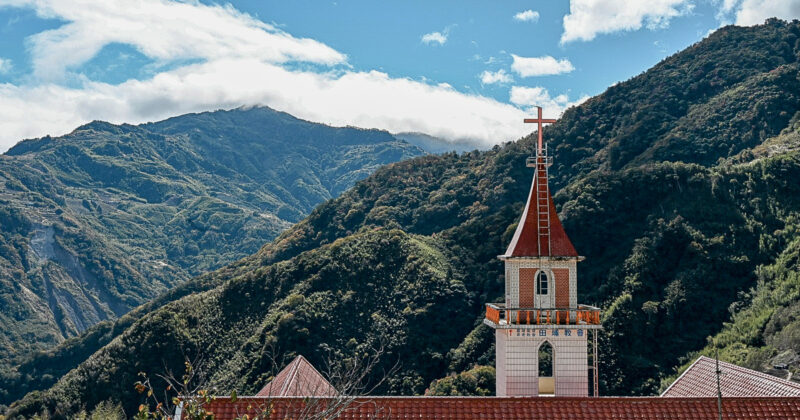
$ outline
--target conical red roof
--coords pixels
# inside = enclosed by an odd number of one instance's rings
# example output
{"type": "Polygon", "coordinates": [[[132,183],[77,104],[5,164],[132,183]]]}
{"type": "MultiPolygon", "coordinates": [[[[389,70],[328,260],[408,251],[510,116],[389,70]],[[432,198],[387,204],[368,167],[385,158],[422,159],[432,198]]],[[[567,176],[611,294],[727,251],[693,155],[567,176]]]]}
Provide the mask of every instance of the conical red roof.
{"type": "Polygon", "coordinates": [[[547,177],[546,157],[539,157],[536,164],[536,168],[527,202],[523,213],[511,242],[503,257],[578,257],[577,253],[566,233],[558,217],[549,189],[547,177]]]}
{"type": "Polygon", "coordinates": [[[297,397],[326,396],[335,396],[337,393],[335,389],[302,355],[298,356],[280,372],[263,388],[255,395],[265,397],[284,397],[293,396],[297,397]]]}

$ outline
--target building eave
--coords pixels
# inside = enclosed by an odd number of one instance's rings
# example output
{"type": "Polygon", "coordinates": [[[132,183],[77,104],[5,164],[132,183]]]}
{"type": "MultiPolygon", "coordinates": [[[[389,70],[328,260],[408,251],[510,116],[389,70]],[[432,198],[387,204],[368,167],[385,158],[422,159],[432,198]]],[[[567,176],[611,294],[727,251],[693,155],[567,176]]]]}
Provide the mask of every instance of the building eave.
{"type": "Polygon", "coordinates": [[[502,255],[498,255],[497,258],[503,261],[511,260],[528,261],[569,261],[582,262],[587,258],[584,256],[516,256],[504,254],[502,255]]]}

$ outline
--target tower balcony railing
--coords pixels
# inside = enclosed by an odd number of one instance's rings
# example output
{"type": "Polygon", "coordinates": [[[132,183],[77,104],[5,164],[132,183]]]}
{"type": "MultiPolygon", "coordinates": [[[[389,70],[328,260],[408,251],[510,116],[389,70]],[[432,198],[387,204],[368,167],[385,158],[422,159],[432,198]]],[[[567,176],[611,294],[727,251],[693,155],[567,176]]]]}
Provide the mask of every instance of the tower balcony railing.
{"type": "Polygon", "coordinates": [[[506,308],[504,303],[486,303],[486,319],[496,325],[600,325],[600,309],[589,305],[579,305],[575,308],[506,308]]]}

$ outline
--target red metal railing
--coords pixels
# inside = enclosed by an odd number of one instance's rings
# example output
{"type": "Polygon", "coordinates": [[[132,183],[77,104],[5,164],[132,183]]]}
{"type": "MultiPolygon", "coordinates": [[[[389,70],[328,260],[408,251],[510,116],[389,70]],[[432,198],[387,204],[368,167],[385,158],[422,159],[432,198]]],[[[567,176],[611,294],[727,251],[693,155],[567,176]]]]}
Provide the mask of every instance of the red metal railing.
{"type": "Polygon", "coordinates": [[[486,319],[487,319],[495,323],[495,324],[499,324],[500,320],[500,310],[492,305],[487,303],[486,308],[486,319]]]}
{"type": "Polygon", "coordinates": [[[600,309],[592,306],[584,305],[579,305],[578,308],[505,308],[505,304],[495,303],[497,304],[488,303],[486,306],[486,319],[496,324],[500,324],[502,320],[509,325],[574,325],[579,324],[600,325],[600,309]]]}

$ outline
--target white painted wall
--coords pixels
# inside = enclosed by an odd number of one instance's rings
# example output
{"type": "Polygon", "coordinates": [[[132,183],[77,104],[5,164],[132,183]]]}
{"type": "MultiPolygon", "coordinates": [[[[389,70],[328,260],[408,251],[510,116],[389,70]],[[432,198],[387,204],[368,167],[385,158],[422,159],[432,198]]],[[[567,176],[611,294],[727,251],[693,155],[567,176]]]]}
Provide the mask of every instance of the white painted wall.
{"type": "Polygon", "coordinates": [[[496,329],[496,395],[501,396],[538,396],[538,348],[545,341],[549,341],[553,348],[554,356],[553,374],[555,378],[555,396],[588,396],[588,331],[574,326],[570,328],[546,329],[534,328],[496,329]],[[565,330],[571,331],[570,335],[565,335],[565,330]],[[552,331],[558,331],[558,335],[554,335],[552,331]],[[543,330],[545,335],[541,335],[543,330]]]}

